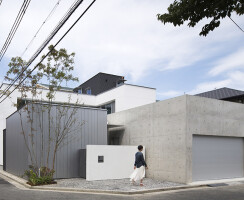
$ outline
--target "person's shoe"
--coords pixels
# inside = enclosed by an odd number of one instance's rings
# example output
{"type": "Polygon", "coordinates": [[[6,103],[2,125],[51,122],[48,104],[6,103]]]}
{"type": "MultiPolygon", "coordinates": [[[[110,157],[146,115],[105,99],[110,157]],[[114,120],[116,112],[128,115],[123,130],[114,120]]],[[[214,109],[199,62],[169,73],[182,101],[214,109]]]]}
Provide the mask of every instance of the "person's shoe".
{"type": "Polygon", "coordinates": [[[142,183],[140,183],[140,186],[144,186],[144,184],[142,183]]]}

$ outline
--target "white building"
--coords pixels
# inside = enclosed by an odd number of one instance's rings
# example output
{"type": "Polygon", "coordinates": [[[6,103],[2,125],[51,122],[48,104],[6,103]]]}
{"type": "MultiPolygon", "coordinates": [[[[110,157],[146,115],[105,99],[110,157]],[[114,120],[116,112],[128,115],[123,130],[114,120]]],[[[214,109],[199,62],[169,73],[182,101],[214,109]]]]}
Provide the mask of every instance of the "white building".
{"type": "MultiPolygon", "coordinates": [[[[108,113],[112,113],[121,111],[156,102],[156,89],[134,85],[124,83],[125,79],[121,76],[110,75],[110,74],[99,73],[78,87],[73,90],[69,88],[61,88],[61,90],[57,91],[55,97],[55,102],[68,102],[69,97],[71,97],[70,103],[74,103],[78,100],[80,105],[81,104],[87,107],[100,107],[108,109],[108,113]]],[[[6,127],[6,118],[16,111],[17,108],[13,105],[19,100],[21,100],[21,96],[20,92],[16,89],[10,96],[0,104],[0,165],[3,165],[3,131],[6,127]]],[[[39,84],[40,88],[39,90],[41,93],[36,99],[44,101],[47,100],[46,95],[48,91],[48,86],[39,84]]],[[[9,85],[4,83],[0,86],[0,90],[3,90],[9,85]]],[[[27,98],[30,99],[32,94],[27,94],[27,98]]],[[[12,91],[14,87],[9,90],[12,91]]]]}

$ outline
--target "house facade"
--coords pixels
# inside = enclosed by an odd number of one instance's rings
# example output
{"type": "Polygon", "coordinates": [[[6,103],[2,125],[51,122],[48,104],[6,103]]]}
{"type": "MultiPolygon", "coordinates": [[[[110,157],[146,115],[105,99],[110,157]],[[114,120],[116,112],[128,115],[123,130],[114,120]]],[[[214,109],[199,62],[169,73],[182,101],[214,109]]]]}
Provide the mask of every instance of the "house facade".
{"type": "MultiPolygon", "coordinates": [[[[189,183],[197,181],[211,180],[231,178],[244,178],[244,106],[240,99],[242,96],[242,91],[237,91],[227,88],[216,91],[211,91],[193,96],[189,95],[181,96],[163,101],[147,103],[150,97],[141,104],[140,98],[149,95],[154,95],[155,90],[148,88],[130,85],[124,83],[106,91],[96,95],[88,94],[79,94],[78,90],[66,92],[71,96],[73,101],[80,97],[83,102],[89,102],[89,109],[101,109],[102,106],[114,101],[114,112],[110,108],[111,114],[107,115],[107,120],[103,121],[103,126],[107,126],[107,133],[106,137],[108,145],[131,146],[136,146],[140,144],[146,147],[146,160],[149,167],[147,171],[146,176],[150,178],[181,183],[189,183]]],[[[102,167],[110,163],[100,164],[100,158],[111,158],[107,153],[108,149],[102,153],[99,148],[91,157],[92,161],[99,165],[99,175],[105,173],[107,168],[102,167]]],[[[65,102],[66,96],[62,96],[62,91],[58,91],[56,97],[57,99],[61,99],[65,102]]],[[[75,149],[77,155],[78,150],[82,150],[82,145],[75,149]]],[[[7,129],[10,128],[14,121],[8,123],[7,129]]],[[[13,138],[10,142],[9,149],[13,142],[13,138]]],[[[92,86],[88,92],[92,93],[92,86]]],[[[11,115],[8,120],[13,119],[11,115]]],[[[91,145],[89,142],[84,145],[91,145]]],[[[95,180],[95,176],[90,179],[95,180]]],[[[90,159],[86,157],[86,161],[90,159]]],[[[76,163],[76,167],[80,165],[76,163]]]]}
{"type": "Polygon", "coordinates": [[[136,145],[140,144],[146,146],[146,160],[149,167],[147,171],[147,177],[151,178],[182,183],[189,183],[197,181],[230,178],[242,178],[244,175],[244,106],[243,104],[202,97],[196,96],[185,95],[182,96],[150,104],[108,115],[108,123],[111,127],[119,124],[122,128],[120,129],[108,128],[109,134],[117,135],[118,139],[119,145],[136,145]]]}
{"type": "MultiPolygon", "coordinates": [[[[66,88],[62,88],[56,92],[54,102],[59,103],[66,102],[73,103],[80,102],[77,104],[81,104],[86,107],[107,109],[109,113],[119,112],[120,111],[151,103],[156,102],[156,89],[147,87],[128,84],[124,83],[124,80],[122,76],[111,75],[109,74],[100,73],[96,75],[84,83],[90,85],[91,90],[91,94],[85,94],[80,92],[76,89],[66,88]],[[94,91],[94,85],[101,86],[103,81],[105,86],[94,94],[93,95],[92,91],[94,91]]],[[[26,101],[31,100],[32,96],[29,92],[26,99],[21,99],[21,95],[19,91],[15,90],[7,99],[0,104],[0,165],[3,165],[3,131],[6,127],[6,118],[16,111],[14,104],[17,104],[17,101],[26,101]]],[[[40,101],[47,101],[46,95],[48,91],[48,85],[40,84],[37,86],[39,87],[38,92],[41,93],[34,99],[40,101]]],[[[8,85],[3,83],[0,88],[0,90],[4,90],[8,85]]],[[[14,86],[10,90],[14,89],[14,86]]]]}
{"type": "Polygon", "coordinates": [[[86,145],[107,145],[107,113],[105,109],[101,109],[78,106],[56,104],[34,103],[30,103],[15,112],[6,119],[6,132],[4,144],[4,157],[6,157],[3,168],[8,172],[21,177],[30,165],[39,167],[44,166],[48,166],[51,170],[54,162],[55,162],[55,171],[54,178],[72,178],[79,177],[80,168],[79,149],[86,149],[86,145]],[[56,150],[56,144],[60,144],[56,150]]]}

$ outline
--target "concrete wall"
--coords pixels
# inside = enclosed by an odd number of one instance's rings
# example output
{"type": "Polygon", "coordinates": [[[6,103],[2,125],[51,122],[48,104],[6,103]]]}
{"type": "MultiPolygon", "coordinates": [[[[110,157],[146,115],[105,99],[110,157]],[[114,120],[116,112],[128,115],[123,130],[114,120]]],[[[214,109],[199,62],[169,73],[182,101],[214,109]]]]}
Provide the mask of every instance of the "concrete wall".
{"type": "MultiPolygon", "coordinates": [[[[130,146],[100,145],[87,145],[86,156],[86,180],[90,181],[95,180],[119,179],[128,178],[132,174],[134,169],[133,170],[135,159],[135,153],[138,151],[137,146],[130,146]],[[104,162],[102,163],[98,163],[98,156],[104,156],[104,162]]],[[[145,155],[145,149],[144,147],[143,151],[144,157],[145,155]]]]}
{"type": "MultiPolygon", "coordinates": [[[[196,96],[187,96],[187,102],[186,100],[187,109],[186,122],[187,122],[186,126],[188,140],[187,138],[187,151],[189,152],[189,156],[191,156],[193,135],[219,136],[235,137],[240,138],[244,138],[244,104],[237,103],[218,100],[207,98],[200,97],[196,96]]],[[[189,178],[189,182],[192,182],[192,160],[190,157],[189,172],[188,176],[189,178]]]]}
{"type": "Polygon", "coordinates": [[[109,124],[120,125],[125,125],[125,129],[122,134],[122,145],[137,145],[141,144],[147,146],[147,152],[146,157],[149,167],[147,177],[163,180],[185,183],[192,182],[192,139],[194,134],[199,135],[227,136],[244,138],[244,105],[242,104],[206,98],[195,96],[185,95],[178,97],[143,106],[108,115],[108,120],[109,124]]]}
{"type": "Polygon", "coordinates": [[[125,125],[125,129],[122,140],[122,145],[142,145],[147,147],[146,158],[148,166],[147,177],[158,179],[184,183],[189,181],[189,174],[188,174],[190,162],[190,158],[186,142],[187,138],[186,129],[186,96],[179,97],[151,104],[108,115],[108,120],[109,124],[125,125]]]}
{"type": "MultiPolygon", "coordinates": [[[[60,145],[56,155],[55,166],[55,178],[64,178],[79,177],[79,150],[86,148],[86,144],[94,144],[107,145],[107,111],[105,110],[80,107],[68,107],[57,105],[53,105],[51,108],[50,130],[51,129],[50,135],[51,139],[49,163],[48,167],[51,168],[54,149],[55,135],[59,133],[61,135],[65,125],[70,121],[76,120],[69,130],[68,135],[63,140],[60,145]],[[64,112],[66,115],[60,115],[60,112],[64,112]],[[60,118],[61,120],[56,120],[60,118]]],[[[48,109],[43,104],[35,104],[29,108],[30,114],[27,116],[26,106],[24,107],[7,118],[6,150],[6,171],[18,175],[23,175],[24,170],[28,169],[28,165],[31,165],[30,159],[30,155],[27,150],[22,130],[23,127],[27,143],[33,156],[37,160],[35,164],[39,167],[47,165],[46,159],[41,159],[43,154],[43,158],[47,158],[48,149],[49,133],[48,109]],[[33,138],[33,146],[30,144],[32,143],[30,134],[33,138]],[[29,118],[33,120],[31,126],[29,118]],[[20,118],[20,112],[23,117],[20,118]],[[21,118],[23,126],[21,126],[21,118]]]]}
{"type": "Polygon", "coordinates": [[[195,96],[187,96],[187,131],[190,135],[194,134],[207,135],[231,136],[236,137],[244,137],[244,104],[237,103],[218,100],[206,98],[195,96]]]}

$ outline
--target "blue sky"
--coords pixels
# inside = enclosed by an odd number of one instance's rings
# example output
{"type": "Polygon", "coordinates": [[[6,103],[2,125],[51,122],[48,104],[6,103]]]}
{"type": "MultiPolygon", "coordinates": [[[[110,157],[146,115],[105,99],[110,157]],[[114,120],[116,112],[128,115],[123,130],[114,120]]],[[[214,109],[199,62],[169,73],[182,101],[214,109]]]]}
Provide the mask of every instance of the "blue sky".
{"type": "MultiPolygon", "coordinates": [[[[128,83],[157,88],[157,99],[161,100],[184,94],[194,94],[222,87],[229,87],[244,90],[244,34],[227,18],[222,20],[220,27],[206,37],[200,37],[199,32],[207,19],[191,29],[185,24],[179,28],[169,24],[164,25],[156,19],[156,14],[165,12],[172,0],[129,0],[125,1],[119,0],[98,0],[90,10],[60,44],[58,48],[65,48],[70,52],[76,52],[74,74],[79,77],[80,83],[101,72],[124,75],[128,83]]],[[[3,81],[3,77],[7,70],[7,65],[10,58],[21,54],[37,30],[54,6],[58,0],[44,0],[42,1],[32,1],[14,38],[4,58],[0,64],[0,81],[3,81]]],[[[23,1],[9,0],[1,2],[0,11],[0,47],[2,47],[23,1]]],[[[23,58],[28,60],[45,39],[73,2],[61,0],[59,5],[52,16],[43,27],[23,58]]],[[[91,1],[86,0],[50,44],[55,43],[91,1]]],[[[233,19],[244,29],[244,16],[233,15],[233,19]]],[[[72,83],[67,86],[74,87],[79,83],[72,83]]]]}

